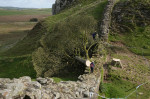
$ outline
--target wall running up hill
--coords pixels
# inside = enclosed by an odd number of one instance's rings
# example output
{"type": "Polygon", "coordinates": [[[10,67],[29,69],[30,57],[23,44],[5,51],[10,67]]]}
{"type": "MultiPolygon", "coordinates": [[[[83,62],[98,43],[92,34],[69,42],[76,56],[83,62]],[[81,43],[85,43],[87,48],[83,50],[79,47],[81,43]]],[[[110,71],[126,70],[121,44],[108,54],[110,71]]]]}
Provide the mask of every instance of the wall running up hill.
{"type": "Polygon", "coordinates": [[[111,14],[114,6],[117,1],[118,0],[108,0],[108,3],[106,7],[105,6],[105,11],[104,12],[102,21],[100,27],[100,32],[99,36],[104,40],[107,41],[108,37],[109,31],[111,20],[111,14]]]}
{"type": "MultiPolygon", "coordinates": [[[[96,66],[97,66],[97,71],[91,74],[89,72],[88,74],[86,73],[84,74],[79,76],[79,80],[75,82],[76,81],[63,81],[59,83],[55,83],[52,78],[38,78],[37,81],[31,81],[31,78],[29,77],[22,77],[18,79],[14,78],[15,79],[11,80],[7,78],[0,78],[0,99],[83,99],[97,99],[97,95],[95,93],[94,96],[91,98],[90,97],[90,92],[97,93],[98,93],[101,77],[100,71],[99,69],[101,65],[102,67],[102,63],[97,64],[102,61],[98,61],[96,66]]],[[[112,10],[116,0],[109,0],[108,4],[105,10],[103,21],[103,22],[101,25],[101,31],[103,35],[104,33],[104,37],[107,37],[109,29],[109,27],[111,19],[111,10],[112,10]]],[[[62,2],[65,4],[62,6],[64,7],[66,3],[65,2],[69,0],[56,0],[56,4],[53,5],[53,12],[54,14],[58,13],[61,9],[62,5],[60,7],[60,2],[62,2]],[[57,9],[57,4],[59,5],[57,9]]],[[[74,0],[70,0],[71,2],[75,1],[74,0]]],[[[99,60],[100,60],[100,58],[96,59],[99,60]]]]}

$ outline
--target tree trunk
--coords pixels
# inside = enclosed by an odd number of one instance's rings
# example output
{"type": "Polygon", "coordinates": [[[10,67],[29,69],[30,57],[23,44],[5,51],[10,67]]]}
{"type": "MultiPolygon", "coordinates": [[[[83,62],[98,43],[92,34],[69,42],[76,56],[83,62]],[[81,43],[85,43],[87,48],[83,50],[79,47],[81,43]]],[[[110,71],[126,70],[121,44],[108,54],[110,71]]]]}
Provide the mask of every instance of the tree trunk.
{"type": "Polygon", "coordinates": [[[89,67],[91,63],[88,59],[84,59],[77,56],[74,58],[79,61],[88,67],[89,67]]]}

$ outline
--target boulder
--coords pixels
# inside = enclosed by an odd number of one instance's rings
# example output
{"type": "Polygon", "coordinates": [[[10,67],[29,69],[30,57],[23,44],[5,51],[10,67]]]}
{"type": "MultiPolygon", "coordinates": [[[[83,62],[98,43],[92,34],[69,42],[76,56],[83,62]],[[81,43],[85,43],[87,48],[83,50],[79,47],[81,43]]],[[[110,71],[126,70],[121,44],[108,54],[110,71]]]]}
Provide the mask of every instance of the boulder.
{"type": "Polygon", "coordinates": [[[112,67],[113,66],[122,68],[122,64],[120,59],[113,58],[111,62],[112,67]]]}
{"type": "Polygon", "coordinates": [[[47,83],[47,79],[39,77],[39,78],[36,79],[39,83],[43,85],[47,83]]]}

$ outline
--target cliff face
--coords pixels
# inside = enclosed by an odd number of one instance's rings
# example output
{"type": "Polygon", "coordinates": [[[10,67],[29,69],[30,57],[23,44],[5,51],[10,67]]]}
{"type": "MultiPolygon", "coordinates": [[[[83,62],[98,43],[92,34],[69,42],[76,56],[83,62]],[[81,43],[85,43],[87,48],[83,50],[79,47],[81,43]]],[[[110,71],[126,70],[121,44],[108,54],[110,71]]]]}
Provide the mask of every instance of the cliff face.
{"type": "Polygon", "coordinates": [[[55,3],[54,5],[53,3],[52,10],[52,14],[54,15],[58,13],[66,7],[70,5],[75,1],[77,0],[56,0],[55,3]]]}

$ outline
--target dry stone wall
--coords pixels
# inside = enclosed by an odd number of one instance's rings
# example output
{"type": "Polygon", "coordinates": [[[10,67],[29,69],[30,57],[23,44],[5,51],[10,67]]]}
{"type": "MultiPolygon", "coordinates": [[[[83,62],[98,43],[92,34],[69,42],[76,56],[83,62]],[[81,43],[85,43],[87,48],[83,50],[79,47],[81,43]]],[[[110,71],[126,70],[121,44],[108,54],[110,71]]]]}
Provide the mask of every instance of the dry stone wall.
{"type": "MultiPolygon", "coordinates": [[[[54,82],[52,78],[37,78],[37,80],[35,81],[31,81],[31,78],[26,76],[22,77],[18,79],[15,78],[11,80],[12,79],[4,78],[0,78],[0,99],[90,99],[97,99],[98,96],[95,94],[91,97],[90,96],[90,92],[95,93],[98,93],[101,77],[99,69],[98,69],[93,73],[86,73],[78,77],[78,81],[62,81],[58,83],[54,82]]],[[[111,12],[115,3],[116,3],[116,0],[108,0],[108,4],[105,10],[104,16],[100,28],[101,33],[99,34],[105,39],[107,39],[108,38],[109,28],[111,20],[111,12]]],[[[56,0],[56,2],[53,6],[53,14],[55,14],[57,13],[61,10],[67,5],[70,4],[76,0],[56,0]]]]}
{"type": "Polygon", "coordinates": [[[100,37],[101,38],[105,41],[107,41],[108,37],[109,31],[111,20],[111,16],[112,10],[114,6],[117,1],[118,0],[108,0],[108,3],[106,7],[105,6],[105,10],[103,16],[102,22],[101,22],[99,35],[100,37]]]}
{"type": "Polygon", "coordinates": [[[99,89],[100,79],[100,73],[98,72],[90,74],[86,74],[79,76],[79,80],[75,82],[76,81],[62,81],[59,83],[55,83],[52,78],[37,78],[37,81],[31,81],[31,78],[26,76],[18,79],[15,79],[11,80],[7,78],[0,78],[0,99],[90,99],[97,99],[97,96],[95,95],[92,96],[92,98],[90,98],[90,92],[92,92],[97,93],[99,89]]]}

